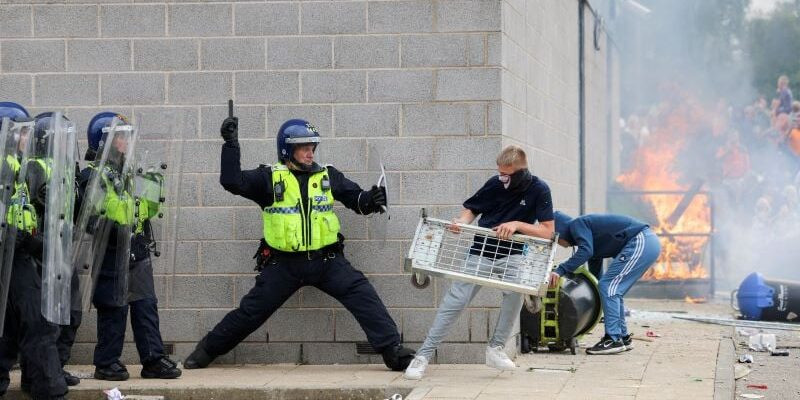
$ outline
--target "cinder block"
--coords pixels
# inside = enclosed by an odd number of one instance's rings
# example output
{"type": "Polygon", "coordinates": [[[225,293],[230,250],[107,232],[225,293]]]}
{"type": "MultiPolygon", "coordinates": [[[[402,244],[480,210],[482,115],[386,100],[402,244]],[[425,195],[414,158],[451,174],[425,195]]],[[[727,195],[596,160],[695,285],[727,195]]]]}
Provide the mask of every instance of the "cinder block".
{"type": "Polygon", "coordinates": [[[208,70],[256,70],[265,68],[265,40],[262,38],[224,38],[222,39],[205,39],[201,41],[201,69],[208,70]]]}
{"type": "MultiPolygon", "coordinates": [[[[199,310],[200,315],[198,320],[200,327],[199,329],[201,337],[205,336],[209,332],[232,310],[228,309],[222,310],[199,310]]],[[[242,344],[247,343],[263,343],[267,342],[267,337],[266,324],[263,324],[244,339],[242,344]]]]}
{"type": "Polygon", "coordinates": [[[2,69],[4,73],[15,72],[23,72],[27,73],[36,72],[59,72],[65,70],[65,48],[64,41],[60,40],[13,40],[9,41],[3,41],[0,50],[0,56],[2,59],[2,69]]]}
{"type": "Polygon", "coordinates": [[[120,71],[129,71],[132,69],[131,64],[131,42],[128,40],[69,40],[67,47],[67,71],[95,71],[99,72],[120,71]]]}
{"type": "Polygon", "coordinates": [[[306,286],[301,289],[298,292],[300,299],[300,307],[305,308],[323,308],[327,309],[332,308],[341,308],[344,306],[331,296],[312,286],[306,286]]]}
{"type": "Polygon", "coordinates": [[[337,169],[344,172],[357,171],[364,171],[366,164],[366,141],[362,139],[353,139],[333,138],[324,141],[318,148],[316,152],[315,160],[322,165],[331,164],[337,169]]]}
{"type": "Polygon", "coordinates": [[[443,0],[437,2],[436,16],[437,24],[437,31],[446,32],[456,31],[460,32],[469,31],[485,31],[492,32],[501,30],[501,0],[443,0]]]}
{"type": "Polygon", "coordinates": [[[12,5],[4,5],[0,7],[0,19],[3,23],[0,27],[0,37],[6,38],[25,37],[32,37],[32,24],[31,20],[32,10],[32,6],[12,5]]]}
{"type": "MultiPolygon", "coordinates": [[[[235,106],[234,113],[239,120],[238,130],[239,138],[243,139],[256,138],[265,138],[265,132],[266,112],[264,106],[235,106]]],[[[220,134],[220,127],[223,121],[228,115],[228,110],[227,105],[223,106],[207,106],[201,108],[201,120],[202,124],[201,133],[201,137],[211,139],[222,140],[220,134]]]]}
{"type": "Polygon", "coordinates": [[[487,36],[487,56],[486,65],[493,66],[501,66],[502,60],[502,43],[503,37],[502,33],[489,33],[487,36]]]}
{"type": "Polygon", "coordinates": [[[469,195],[466,191],[466,174],[461,172],[454,172],[447,174],[425,172],[409,173],[403,173],[402,180],[402,194],[403,204],[418,204],[422,205],[445,204],[460,204],[469,195]]]}
{"type": "Polygon", "coordinates": [[[332,107],[325,105],[295,105],[279,106],[269,105],[267,108],[267,137],[275,137],[281,125],[286,121],[290,119],[300,118],[308,121],[315,126],[324,140],[332,135],[332,107]]]}
{"type": "Polygon", "coordinates": [[[485,360],[486,343],[443,343],[437,351],[436,363],[441,364],[483,364],[485,360]]]}
{"type": "Polygon", "coordinates": [[[472,68],[470,69],[447,69],[438,71],[437,80],[436,100],[443,101],[470,100],[500,100],[501,70],[497,68],[472,68]]]}
{"type": "Polygon", "coordinates": [[[93,5],[64,5],[51,4],[47,5],[33,6],[33,21],[34,33],[36,37],[95,37],[98,35],[97,14],[97,6],[93,5]]]}
{"type": "MultiPolygon", "coordinates": [[[[178,253],[175,259],[174,273],[179,274],[194,274],[199,273],[199,252],[200,242],[192,242],[182,241],[178,243],[178,253]]],[[[171,259],[170,243],[159,243],[162,251],[162,257],[159,257],[156,261],[164,260],[167,265],[157,271],[158,272],[171,275],[173,273],[171,259]]]]}
{"type": "MultiPolygon", "coordinates": [[[[254,290],[258,273],[252,271],[245,275],[237,275],[234,277],[235,291],[235,295],[234,299],[237,306],[240,304],[242,299],[252,290],[254,290]]],[[[283,308],[296,308],[300,307],[301,291],[296,291],[280,306],[283,308]]],[[[251,253],[255,253],[259,243],[253,239],[251,253]]],[[[254,266],[255,262],[252,258],[248,266],[254,266]]]]}
{"type": "Polygon", "coordinates": [[[229,308],[233,306],[233,279],[229,276],[205,276],[178,276],[174,277],[173,297],[171,305],[178,308],[217,307],[227,307],[229,308]]]}
{"type": "Polygon", "coordinates": [[[306,341],[332,341],[334,336],[333,331],[333,310],[311,309],[278,309],[267,322],[267,328],[270,340],[274,342],[291,341],[291,342],[306,341]]]}
{"type": "Polygon", "coordinates": [[[366,2],[307,2],[301,3],[301,30],[302,34],[347,34],[362,33],[366,31],[366,2]]]}
{"type": "Polygon", "coordinates": [[[367,363],[370,357],[366,356],[359,356],[356,352],[356,347],[354,343],[321,343],[307,342],[302,344],[303,348],[303,364],[319,365],[338,364],[344,364],[367,363]]]}
{"type": "Polygon", "coordinates": [[[366,274],[393,274],[402,272],[403,264],[408,247],[408,242],[402,241],[386,240],[360,241],[348,241],[344,251],[347,258],[356,269],[360,270],[366,274]]]}
{"type": "MultiPolygon", "coordinates": [[[[335,318],[335,338],[337,342],[352,342],[367,341],[367,337],[361,327],[351,313],[344,309],[334,310],[335,318]]],[[[402,310],[388,310],[390,316],[397,326],[398,332],[401,332],[402,310]]]]}
{"type": "Polygon", "coordinates": [[[485,116],[485,107],[479,104],[463,103],[424,103],[422,104],[409,104],[403,105],[403,135],[422,135],[426,136],[435,135],[458,136],[472,134],[482,134],[484,130],[485,116]]]}
{"type": "Polygon", "coordinates": [[[162,339],[166,342],[182,341],[183,342],[193,342],[201,340],[200,323],[200,311],[194,310],[186,310],[160,309],[159,313],[160,329],[162,333],[162,339]]]}
{"type": "Polygon", "coordinates": [[[235,211],[233,224],[235,235],[232,237],[239,240],[258,240],[263,237],[263,232],[261,212],[257,205],[245,208],[236,208],[235,211]]]}
{"type": "Polygon", "coordinates": [[[79,75],[39,75],[35,76],[35,102],[37,106],[61,106],[98,105],[98,94],[99,77],[96,75],[79,75]]]}
{"type": "Polygon", "coordinates": [[[168,77],[169,85],[169,103],[174,104],[225,104],[227,100],[232,97],[232,74],[225,72],[212,72],[210,73],[173,73],[168,77]]]}
{"type": "Polygon", "coordinates": [[[202,267],[201,272],[207,274],[228,274],[251,273],[253,261],[252,256],[255,251],[254,243],[250,241],[211,241],[202,243],[201,248],[202,267]]]}
{"type": "Polygon", "coordinates": [[[101,100],[102,104],[110,105],[129,104],[163,104],[165,100],[165,75],[160,73],[145,73],[141,74],[123,74],[103,75],[101,81],[101,100]]]}
{"type": "MultiPolygon", "coordinates": [[[[404,317],[403,336],[405,341],[424,341],[435,319],[438,309],[407,309],[404,313],[404,317]]],[[[451,327],[450,331],[444,339],[445,342],[465,342],[469,340],[469,312],[465,309],[451,327]]]]}
{"type": "Polygon", "coordinates": [[[424,289],[416,289],[410,284],[410,275],[382,275],[378,276],[370,276],[369,279],[375,288],[379,296],[387,307],[431,307],[435,304],[433,286],[429,286],[424,289]]]}
{"type": "Polygon", "coordinates": [[[368,30],[372,33],[398,33],[429,32],[433,31],[434,12],[433,7],[433,2],[430,0],[413,0],[411,1],[400,1],[368,2],[369,24],[368,30]]]}
{"type": "Polygon", "coordinates": [[[127,37],[164,36],[166,32],[166,5],[156,4],[140,4],[132,5],[114,4],[100,6],[100,22],[101,36],[106,37],[127,37]]]}
{"type": "MultiPolygon", "coordinates": [[[[78,343],[95,342],[97,339],[97,316],[96,309],[92,308],[88,312],[82,313],[80,326],[77,331],[75,341],[78,343]]],[[[71,357],[70,361],[74,362],[71,357]]]]}
{"type": "Polygon", "coordinates": [[[435,159],[435,168],[440,170],[453,169],[490,169],[496,166],[496,156],[502,148],[501,138],[499,137],[485,138],[455,139],[447,138],[440,139],[436,142],[435,159]]]}
{"type": "Polygon", "coordinates": [[[306,37],[285,37],[269,38],[267,46],[267,64],[270,69],[322,69],[331,68],[332,64],[332,42],[330,37],[321,37],[310,36],[306,37]]]}
{"type": "Polygon", "coordinates": [[[466,36],[467,44],[467,55],[468,65],[477,66],[486,65],[487,53],[487,35],[483,34],[472,34],[466,36]]]}
{"type": "Polygon", "coordinates": [[[302,101],[305,103],[345,103],[364,102],[366,99],[366,73],[362,71],[310,71],[301,73],[302,89],[302,101]]]}
{"type": "Polygon", "coordinates": [[[433,72],[424,70],[381,70],[370,72],[368,77],[369,83],[369,102],[419,102],[428,101],[433,99],[433,72]]]}
{"type": "Polygon", "coordinates": [[[26,106],[32,103],[32,75],[12,74],[5,74],[0,75],[0,98],[7,99],[26,106]]]}
{"type": "MultiPolygon", "coordinates": [[[[412,238],[418,223],[418,219],[420,215],[420,206],[393,206],[391,210],[392,219],[390,223],[385,226],[376,226],[379,224],[385,224],[380,219],[374,218],[368,220],[370,232],[374,232],[379,229],[383,229],[386,233],[387,240],[406,240],[412,238]]],[[[394,193],[399,192],[395,188],[394,193]]],[[[408,280],[404,276],[403,280],[408,280]]]]}
{"type": "Polygon", "coordinates": [[[229,239],[232,235],[232,227],[230,223],[233,218],[233,210],[226,208],[199,208],[185,207],[180,210],[179,221],[180,226],[179,231],[179,239],[186,240],[190,240],[229,239]]]}
{"type": "Polygon", "coordinates": [[[232,8],[232,4],[170,4],[168,9],[169,29],[169,35],[174,36],[229,36],[233,34],[232,8]]]}
{"type": "Polygon", "coordinates": [[[395,67],[399,67],[399,39],[395,36],[344,36],[342,37],[337,37],[334,43],[335,49],[335,68],[374,68],[395,67]]]}
{"type": "Polygon", "coordinates": [[[403,36],[402,45],[402,67],[409,67],[463,66],[468,66],[468,61],[467,40],[468,36],[464,35],[441,34],[433,35],[415,35],[403,36]]]}
{"type": "Polygon", "coordinates": [[[161,140],[173,138],[193,139],[198,137],[199,117],[198,112],[196,107],[169,107],[160,106],[156,107],[136,107],[134,111],[134,121],[138,130],[139,140],[161,140]]]}
{"type": "MultiPolygon", "coordinates": [[[[470,307],[483,307],[498,308],[502,301],[502,291],[493,288],[483,287],[482,288],[469,304],[470,307]]],[[[438,307],[445,293],[449,288],[452,281],[448,279],[436,279],[434,282],[437,292],[442,295],[436,299],[437,304],[435,305],[438,307]]],[[[493,327],[495,325],[489,325],[493,327]]]]}
{"type": "Polygon", "coordinates": [[[246,36],[291,35],[299,33],[299,5],[293,3],[285,3],[235,4],[235,35],[246,36]]]}
{"type": "Polygon", "coordinates": [[[335,132],[337,137],[346,137],[351,136],[364,137],[387,136],[398,136],[399,132],[399,114],[400,106],[395,104],[382,104],[380,105],[352,105],[335,106],[334,110],[335,132]]]}
{"type": "Polygon", "coordinates": [[[236,72],[236,98],[237,102],[246,104],[279,103],[299,103],[299,77],[297,72],[236,72]]]}
{"type": "Polygon", "coordinates": [[[341,228],[341,232],[345,237],[347,239],[356,240],[360,239],[362,240],[367,238],[367,221],[366,217],[358,214],[350,210],[343,207],[336,207],[335,211],[340,221],[341,228]]]}
{"type": "Polygon", "coordinates": [[[488,322],[488,310],[484,309],[472,309],[469,311],[470,317],[470,336],[469,340],[472,342],[488,342],[490,331],[493,331],[493,327],[489,327],[488,322]]]}
{"type": "Polygon", "coordinates": [[[194,70],[198,69],[199,61],[199,41],[194,39],[144,39],[142,40],[134,40],[134,70],[141,70],[172,71],[177,70],[194,70]]]}
{"type": "Polygon", "coordinates": [[[385,168],[390,171],[397,171],[420,170],[426,171],[432,169],[434,165],[434,154],[435,139],[403,138],[381,139],[369,139],[370,150],[369,154],[368,167],[370,171],[377,171],[381,168],[378,163],[381,158],[385,168]],[[401,149],[404,151],[397,151],[401,149]]]}

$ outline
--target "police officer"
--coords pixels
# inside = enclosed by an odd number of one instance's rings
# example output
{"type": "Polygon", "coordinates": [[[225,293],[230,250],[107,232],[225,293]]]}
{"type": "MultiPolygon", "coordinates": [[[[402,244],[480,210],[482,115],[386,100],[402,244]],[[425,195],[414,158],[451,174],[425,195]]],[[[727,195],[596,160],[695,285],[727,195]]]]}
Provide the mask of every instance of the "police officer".
{"type": "MultiPolygon", "coordinates": [[[[59,326],[47,321],[42,314],[42,262],[43,244],[41,223],[45,214],[45,179],[29,179],[17,183],[5,219],[16,226],[17,234],[3,338],[0,342],[0,390],[5,391],[8,385],[8,372],[20,352],[20,365],[22,372],[22,389],[29,392],[34,399],[61,399],[68,391],[66,382],[56,347],[56,339],[59,333],[59,326]]],[[[37,115],[32,139],[22,131],[20,138],[23,147],[27,140],[34,140],[34,146],[46,146],[52,117],[51,112],[37,115]]],[[[32,158],[12,157],[5,160],[18,171],[26,163],[29,177],[49,175],[47,160],[32,158]]],[[[0,113],[20,121],[27,117],[27,113],[21,106],[0,102],[0,113]],[[15,108],[19,111],[8,116],[8,108],[15,108]]]]}
{"type": "Polygon", "coordinates": [[[412,350],[402,347],[396,326],[373,287],[363,274],[354,268],[343,255],[343,237],[340,233],[340,222],[333,210],[334,199],[360,215],[381,212],[386,203],[385,189],[374,186],[368,191],[364,191],[332,166],[321,166],[314,161],[314,152],[321,139],[316,128],[306,121],[298,119],[287,120],[280,128],[277,137],[278,162],[270,166],[262,165],[252,170],[241,171],[238,137],[238,119],[231,113],[221,126],[221,134],[225,142],[222,147],[220,181],[225,190],[256,202],[262,210],[264,240],[258,254],[261,268],[255,285],[241,301],[240,306],[226,315],[200,342],[184,363],[186,369],[204,368],[217,357],[228,352],[265,322],[290,296],[303,286],[314,286],[340,301],[356,318],[374,349],[381,353],[386,366],[396,371],[402,371],[414,356],[412,350]]]}
{"type": "MultiPolygon", "coordinates": [[[[127,368],[120,360],[123,347],[127,316],[130,309],[132,330],[142,366],[141,378],[175,379],[181,375],[181,369],[165,355],[160,328],[150,252],[153,237],[150,219],[158,213],[158,208],[145,209],[146,203],[135,202],[128,187],[121,187],[114,179],[122,170],[128,145],[125,141],[133,139],[124,135],[106,136],[114,120],[122,123],[114,129],[132,128],[125,117],[114,112],[102,112],[93,117],[87,129],[88,147],[85,159],[91,163],[81,173],[78,181],[80,194],[83,198],[91,178],[96,175],[102,180],[100,184],[107,188],[103,205],[103,215],[114,222],[116,227],[132,223],[135,227],[130,248],[129,291],[126,295],[129,302],[119,300],[116,282],[121,272],[117,267],[117,235],[123,235],[121,229],[112,227],[92,301],[97,311],[97,343],[94,354],[95,378],[101,380],[120,381],[129,379],[127,368]],[[112,146],[107,153],[109,158],[100,166],[95,155],[103,153],[103,145],[112,146]]],[[[74,336],[74,329],[69,340],[64,340],[64,345],[71,346],[74,336]]],[[[119,177],[124,181],[131,177],[119,177]]]]}

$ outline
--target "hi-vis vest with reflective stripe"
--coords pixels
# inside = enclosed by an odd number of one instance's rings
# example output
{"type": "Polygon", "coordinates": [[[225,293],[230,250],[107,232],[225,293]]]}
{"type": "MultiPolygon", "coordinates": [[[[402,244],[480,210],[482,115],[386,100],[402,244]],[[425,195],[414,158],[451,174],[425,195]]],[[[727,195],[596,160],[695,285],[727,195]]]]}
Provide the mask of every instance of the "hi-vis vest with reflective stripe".
{"type": "MultiPolygon", "coordinates": [[[[29,188],[25,182],[15,182],[15,191],[11,198],[6,217],[7,223],[16,225],[17,229],[33,234],[38,226],[38,215],[34,207],[30,202],[29,188]]],[[[20,161],[13,154],[6,157],[6,161],[11,167],[18,174],[21,167],[20,161]]],[[[50,174],[50,167],[44,159],[30,159],[30,161],[36,161],[45,172],[48,178],[50,174]]]]}
{"type": "Polygon", "coordinates": [[[102,182],[105,189],[105,197],[101,206],[101,209],[95,210],[98,214],[104,211],[104,217],[109,219],[121,225],[134,224],[135,204],[133,199],[127,191],[117,194],[114,185],[109,176],[110,169],[106,166],[106,171],[98,171],[97,167],[93,162],[88,165],[95,173],[100,173],[102,182]]]}
{"type": "Polygon", "coordinates": [[[340,225],[339,221],[333,210],[334,197],[330,188],[330,182],[327,168],[312,174],[308,180],[308,204],[303,204],[299,183],[290,170],[284,164],[277,163],[272,166],[272,182],[273,188],[282,181],[284,188],[283,199],[278,201],[277,195],[272,205],[264,208],[262,212],[264,237],[269,246],[280,251],[291,252],[297,252],[317,250],[337,242],[340,225]]]}

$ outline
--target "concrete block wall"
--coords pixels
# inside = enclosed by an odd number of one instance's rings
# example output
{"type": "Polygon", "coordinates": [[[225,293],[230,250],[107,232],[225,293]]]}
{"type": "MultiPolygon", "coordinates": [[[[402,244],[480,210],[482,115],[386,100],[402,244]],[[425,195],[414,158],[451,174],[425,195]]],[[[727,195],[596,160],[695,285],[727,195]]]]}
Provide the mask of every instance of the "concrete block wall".
{"type": "MultiPolygon", "coordinates": [[[[275,162],[274,136],[279,125],[288,118],[304,117],[319,127],[323,139],[316,158],[334,165],[365,188],[377,179],[379,158],[385,163],[391,188],[392,218],[387,228],[379,218],[366,218],[339,207],[350,262],[366,273],[391,312],[407,343],[414,348],[423,340],[447,283],[437,279],[425,290],[413,289],[401,266],[422,206],[432,215],[450,218],[458,212],[461,202],[495,173],[494,157],[504,144],[521,143],[531,152],[533,171],[550,182],[557,205],[577,205],[577,43],[577,1],[434,0],[254,1],[177,2],[116,0],[55,2],[51,0],[0,1],[0,99],[21,102],[33,112],[63,110],[83,130],[94,113],[111,109],[132,117],[150,146],[181,141],[183,152],[180,193],[171,197],[179,225],[165,230],[164,255],[157,261],[156,280],[164,342],[173,345],[177,359],[186,356],[198,341],[254,284],[252,255],[262,231],[258,207],[223,190],[218,183],[220,145],[218,129],[230,97],[236,101],[244,168],[275,162]]],[[[381,362],[377,357],[357,354],[354,343],[366,339],[351,316],[336,302],[312,287],[300,290],[263,326],[219,362],[293,362],[324,363],[381,362]]],[[[500,293],[485,289],[462,317],[438,355],[438,362],[483,363],[483,349],[496,320],[500,293]]],[[[73,353],[73,363],[90,363],[96,333],[93,311],[86,318],[73,353]]],[[[138,363],[133,343],[127,343],[123,362],[138,363]]]]}

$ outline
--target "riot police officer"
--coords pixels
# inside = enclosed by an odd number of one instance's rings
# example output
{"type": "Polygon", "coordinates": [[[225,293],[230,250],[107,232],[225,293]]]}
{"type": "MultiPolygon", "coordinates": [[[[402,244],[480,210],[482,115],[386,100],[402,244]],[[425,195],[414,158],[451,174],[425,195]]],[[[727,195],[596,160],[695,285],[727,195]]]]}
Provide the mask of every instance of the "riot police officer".
{"type": "Polygon", "coordinates": [[[402,371],[413,358],[413,351],[402,346],[397,328],[374,288],[364,275],[353,267],[343,255],[339,220],[333,209],[335,199],[360,215],[381,212],[386,203],[385,189],[374,186],[366,192],[332,166],[322,166],[314,162],[314,152],[321,139],[314,125],[300,119],[290,119],[280,127],[277,137],[278,162],[270,166],[262,165],[252,170],[241,171],[238,137],[238,119],[231,113],[221,126],[221,134],[225,142],[222,147],[220,181],[225,190],[256,202],[262,210],[263,238],[259,254],[261,269],[255,285],[241,301],[240,306],[226,315],[201,341],[184,363],[186,369],[204,368],[217,357],[228,352],[265,322],[290,296],[303,286],[314,286],[340,301],[356,318],[373,348],[381,354],[386,365],[394,371],[402,371]]]}
{"type": "MultiPolygon", "coordinates": [[[[100,216],[94,216],[90,219],[98,224],[98,217],[114,227],[105,230],[109,236],[97,239],[106,241],[100,269],[94,278],[95,287],[91,302],[97,310],[97,343],[94,354],[95,379],[120,381],[129,379],[127,368],[120,360],[124,342],[127,316],[130,309],[132,330],[142,366],[141,378],[175,379],[181,375],[181,370],[165,354],[159,326],[159,320],[150,253],[153,237],[150,219],[158,214],[158,205],[134,200],[130,184],[134,179],[122,168],[131,162],[128,149],[133,148],[134,130],[125,117],[114,112],[102,112],[93,117],[87,130],[88,148],[86,158],[90,163],[80,174],[78,185],[84,207],[101,207],[100,216]],[[100,204],[94,205],[85,204],[91,196],[86,193],[92,179],[98,180],[95,186],[103,188],[100,204]],[[130,246],[120,244],[125,236],[130,236],[130,246]],[[122,279],[127,279],[128,283],[121,286],[117,283],[122,279]],[[125,293],[118,293],[119,287],[128,288],[125,293]],[[132,232],[124,230],[124,226],[133,226],[132,232]],[[124,261],[124,266],[120,266],[120,260],[124,261]],[[111,146],[104,151],[104,146],[111,146]]],[[[88,231],[105,231],[94,227],[88,231]]],[[[79,222],[79,229],[87,230],[79,222]]]]}

